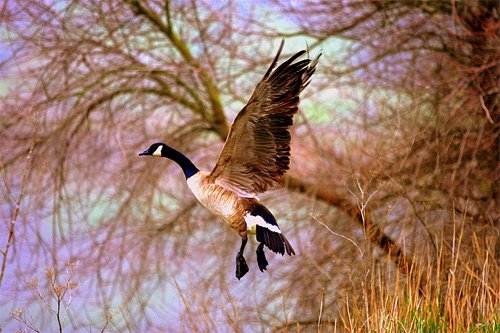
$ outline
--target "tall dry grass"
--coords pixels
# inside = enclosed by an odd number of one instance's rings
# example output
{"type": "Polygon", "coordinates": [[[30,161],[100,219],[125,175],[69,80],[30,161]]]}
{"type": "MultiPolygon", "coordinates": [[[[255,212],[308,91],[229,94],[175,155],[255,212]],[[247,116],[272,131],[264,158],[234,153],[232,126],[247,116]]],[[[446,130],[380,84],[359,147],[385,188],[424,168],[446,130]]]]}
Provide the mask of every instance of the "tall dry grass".
{"type": "MultiPolygon", "coordinates": [[[[498,260],[495,256],[495,248],[498,244],[498,235],[485,235],[475,231],[469,234],[465,220],[457,221],[453,217],[453,225],[460,226],[454,230],[451,248],[445,245],[444,237],[440,240],[436,256],[422,257],[421,253],[416,253],[413,259],[414,264],[411,268],[411,279],[396,272],[389,272],[374,259],[364,281],[352,283],[353,290],[346,291],[345,302],[338,320],[334,322],[322,321],[320,315],[316,326],[318,332],[414,332],[426,333],[447,332],[500,332],[500,269],[498,260]],[[466,234],[472,241],[472,252],[464,250],[463,246],[466,234]]],[[[300,332],[305,331],[299,324],[295,331],[300,332]]]]}

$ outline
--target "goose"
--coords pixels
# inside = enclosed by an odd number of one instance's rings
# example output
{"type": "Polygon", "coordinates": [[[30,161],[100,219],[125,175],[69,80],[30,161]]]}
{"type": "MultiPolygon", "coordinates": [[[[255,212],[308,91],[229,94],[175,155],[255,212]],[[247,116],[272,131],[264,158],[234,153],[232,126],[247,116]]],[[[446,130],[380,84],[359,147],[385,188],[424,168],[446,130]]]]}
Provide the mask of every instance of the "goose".
{"type": "Polygon", "coordinates": [[[248,102],[238,114],[233,123],[215,166],[211,172],[199,170],[185,155],[164,143],[155,143],[138,155],[143,156],[151,156],[164,157],[174,161],[180,166],[185,176],[188,187],[200,203],[211,212],[226,221],[241,236],[241,245],[236,257],[236,277],[239,281],[249,270],[243,254],[249,235],[255,235],[258,243],[256,254],[258,266],[262,273],[267,269],[268,263],[264,251],[264,245],[274,253],[294,255],[295,251],[281,230],[274,216],[255,196],[281,184],[281,178],[289,168],[290,158],[290,128],[293,123],[293,117],[298,110],[299,96],[302,91],[310,82],[321,53],[313,60],[307,59],[295,61],[305,54],[305,50],[299,51],[274,70],[284,45],[283,40],[274,59],[261,81],[257,85],[248,102]]]}

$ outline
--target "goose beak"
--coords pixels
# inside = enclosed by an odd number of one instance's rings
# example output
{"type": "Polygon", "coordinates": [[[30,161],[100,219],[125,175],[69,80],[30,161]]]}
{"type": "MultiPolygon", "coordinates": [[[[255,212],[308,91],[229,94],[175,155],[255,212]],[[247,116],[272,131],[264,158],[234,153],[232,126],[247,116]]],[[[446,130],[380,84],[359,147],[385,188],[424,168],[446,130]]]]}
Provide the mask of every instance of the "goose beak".
{"type": "Polygon", "coordinates": [[[140,156],[146,155],[150,155],[151,154],[147,151],[149,150],[146,150],[138,154],[140,156]]]}

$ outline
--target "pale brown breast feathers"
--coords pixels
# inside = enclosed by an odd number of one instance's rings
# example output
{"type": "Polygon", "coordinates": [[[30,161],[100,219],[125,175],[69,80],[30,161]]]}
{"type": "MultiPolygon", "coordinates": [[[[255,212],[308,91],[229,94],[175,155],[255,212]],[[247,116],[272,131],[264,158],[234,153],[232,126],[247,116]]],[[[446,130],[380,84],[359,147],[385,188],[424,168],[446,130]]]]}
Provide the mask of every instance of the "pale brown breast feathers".
{"type": "Polygon", "coordinates": [[[223,218],[226,222],[230,224],[232,228],[238,231],[247,229],[243,218],[245,212],[244,208],[236,194],[213,182],[209,177],[209,172],[200,171],[189,178],[187,181],[188,186],[200,203],[214,214],[223,218]]]}

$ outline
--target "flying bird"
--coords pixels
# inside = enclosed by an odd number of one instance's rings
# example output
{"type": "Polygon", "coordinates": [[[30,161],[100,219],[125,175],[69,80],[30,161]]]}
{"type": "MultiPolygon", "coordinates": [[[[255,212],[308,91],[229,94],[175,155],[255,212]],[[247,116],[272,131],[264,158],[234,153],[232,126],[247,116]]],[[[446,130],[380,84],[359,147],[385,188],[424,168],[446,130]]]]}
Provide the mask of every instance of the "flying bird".
{"type": "Polygon", "coordinates": [[[258,267],[263,272],[269,266],[264,251],[264,246],[276,253],[294,255],[295,251],[279,227],[274,216],[258,199],[256,195],[278,185],[283,174],[289,169],[290,157],[290,128],[293,123],[293,116],[298,111],[299,95],[310,82],[321,53],[313,60],[309,59],[297,60],[307,52],[299,51],[275,69],[277,63],[284,45],[282,41],[274,60],[262,79],[258,84],[248,102],[239,113],[233,123],[216,165],[211,172],[199,170],[185,155],[163,143],[155,143],[139,154],[170,158],[182,168],[189,188],[201,204],[214,214],[226,221],[241,236],[241,246],[236,257],[236,276],[239,280],[250,270],[243,255],[249,234],[254,235],[259,243],[256,252],[258,267]]]}

